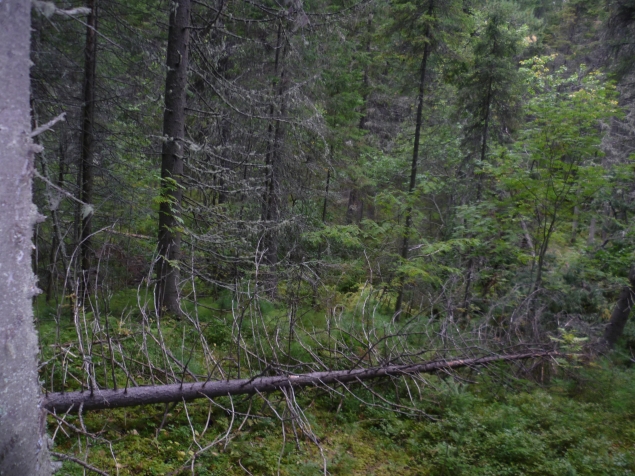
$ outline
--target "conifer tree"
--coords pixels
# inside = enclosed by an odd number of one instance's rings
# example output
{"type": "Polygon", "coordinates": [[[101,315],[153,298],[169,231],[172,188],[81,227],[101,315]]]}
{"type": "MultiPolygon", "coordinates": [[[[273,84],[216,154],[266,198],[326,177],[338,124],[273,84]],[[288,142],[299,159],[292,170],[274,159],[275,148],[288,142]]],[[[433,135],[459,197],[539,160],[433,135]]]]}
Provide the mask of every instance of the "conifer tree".
{"type": "MultiPolygon", "coordinates": [[[[475,39],[472,45],[472,55],[459,86],[459,101],[466,118],[464,144],[466,150],[461,173],[467,180],[461,201],[463,205],[481,201],[486,185],[480,172],[487,161],[493,143],[503,144],[510,141],[519,117],[522,81],[518,73],[517,55],[521,52],[521,31],[515,17],[519,12],[513,3],[502,0],[487,5],[483,13],[484,17],[480,26],[475,32],[475,39]],[[473,181],[477,182],[475,189],[471,186],[473,181]]],[[[470,305],[471,286],[474,280],[475,266],[474,256],[469,256],[466,268],[466,278],[462,308],[466,316],[470,305]]]]}
{"type": "Polygon", "coordinates": [[[171,6],[170,16],[166,65],[167,71],[165,90],[165,107],[163,125],[163,144],[161,170],[161,198],[159,214],[159,225],[158,248],[159,257],[158,270],[158,285],[156,299],[156,305],[159,312],[163,310],[176,314],[180,313],[178,290],[179,280],[179,262],[181,254],[181,231],[183,222],[180,213],[183,190],[182,176],[184,164],[185,144],[185,132],[187,84],[189,58],[190,16],[190,0],[179,0],[171,6]]]}
{"type": "MultiPolygon", "coordinates": [[[[431,56],[439,49],[448,49],[460,36],[460,25],[465,23],[465,15],[462,8],[462,1],[452,1],[442,2],[432,0],[420,3],[408,1],[399,1],[394,4],[394,24],[392,28],[397,30],[402,37],[408,48],[410,54],[420,53],[420,60],[417,96],[414,135],[410,167],[408,191],[408,200],[412,200],[417,184],[422,129],[424,118],[424,105],[427,87],[429,89],[431,56]],[[449,40],[450,35],[457,36],[449,40]]],[[[408,260],[410,236],[413,227],[412,218],[412,203],[406,204],[403,232],[400,247],[400,256],[403,263],[408,260]]],[[[402,309],[405,279],[403,273],[399,278],[395,308],[395,314],[398,319],[402,309]]]]}

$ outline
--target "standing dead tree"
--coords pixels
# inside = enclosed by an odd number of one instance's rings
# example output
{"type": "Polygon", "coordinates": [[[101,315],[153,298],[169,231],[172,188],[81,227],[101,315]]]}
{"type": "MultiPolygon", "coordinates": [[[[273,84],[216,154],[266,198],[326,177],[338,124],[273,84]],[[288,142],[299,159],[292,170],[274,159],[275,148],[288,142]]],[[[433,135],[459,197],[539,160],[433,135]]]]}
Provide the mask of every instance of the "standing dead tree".
{"type": "Polygon", "coordinates": [[[31,129],[29,95],[30,85],[29,73],[30,17],[31,3],[18,0],[8,0],[0,4],[0,69],[3,73],[3,86],[0,90],[0,181],[0,243],[0,364],[0,474],[26,474],[40,476],[51,474],[44,415],[38,407],[39,390],[37,367],[37,336],[34,328],[31,299],[38,292],[31,267],[32,240],[33,226],[40,217],[32,202],[33,157],[36,147],[31,140],[31,129]]]}
{"type": "Polygon", "coordinates": [[[90,292],[91,284],[90,271],[93,253],[92,246],[92,210],[94,182],[94,157],[95,149],[94,145],[95,113],[96,67],[97,45],[97,0],[91,0],[89,4],[90,12],[87,18],[87,27],[86,34],[83,91],[82,122],[81,136],[80,185],[81,207],[81,241],[80,248],[81,252],[82,286],[82,296],[85,292],[90,292]]]}

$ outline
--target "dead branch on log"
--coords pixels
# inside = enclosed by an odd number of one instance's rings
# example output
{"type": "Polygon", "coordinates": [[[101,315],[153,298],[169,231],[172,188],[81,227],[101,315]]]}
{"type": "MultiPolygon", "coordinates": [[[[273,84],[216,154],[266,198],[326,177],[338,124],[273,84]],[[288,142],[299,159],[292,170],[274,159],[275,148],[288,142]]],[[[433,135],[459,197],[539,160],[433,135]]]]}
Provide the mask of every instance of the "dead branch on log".
{"type": "Polygon", "coordinates": [[[51,455],[59,459],[71,461],[91,471],[103,476],[109,476],[109,474],[79,459],[69,455],[61,453],[50,451],[51,455]]]}
{"type": "Polygon", "coordinates": [[[434,361],[419,364],[386,366],[351,370],[314,372],[298,375],[287,375],[216,381],[137,387],[117,390],[99,389],[61,393],[50,393],[42,400],[42,407],[52,412],[75,412],[82,406],[83,411],[172,402],[189,401],[199,398],[251,394],[311,386],[321,386],[394,376],[400,376],[485,365],[491,363],[557,356],[557,352],[540,351],[520,354],[502,355],[465,359],[434,361]]]}

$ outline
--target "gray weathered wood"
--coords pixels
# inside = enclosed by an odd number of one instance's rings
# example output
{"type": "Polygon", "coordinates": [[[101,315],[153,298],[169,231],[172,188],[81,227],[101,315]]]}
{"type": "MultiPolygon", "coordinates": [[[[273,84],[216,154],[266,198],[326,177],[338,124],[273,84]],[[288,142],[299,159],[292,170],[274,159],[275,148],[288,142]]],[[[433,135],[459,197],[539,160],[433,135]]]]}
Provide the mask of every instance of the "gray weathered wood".
{"type": "Polygon", "coordinates": [[[22,0],[2,0],[0,4],[0,75],[2,82],[0,89],[0,326],[0,475],[51,475],[51,466],[45,432],[45,413],[38,407],[39,391],[37,364],[38,341],[34,326],[31,300],[37,290],[31,267],[33,225],[39,216],[32,202],[32,185],[34,146],[31,140],[29,59],[31,2],[22,0]]]}
{"type": "Polygon", "coordinates": [[[157,386],[145,386],[116,390],[79,391],[62,393],[49,393],[41,404],[48,410],[57,412],[78,411],[81,405],[82,411],[131,406],[194,400],[198,398],[260,393],[275,391],[283,388],[332,385],[392,376],[394,377],[474,366],[478,366],[496,362],[530,359],[556,355],[552,352],[531,352],[520,354],[488,356],[480,358],[434,361],[413,365],[400,365],[353,370],[316,372],[298,375],[290,375],[244,379],[176,384],[157,386]]]}

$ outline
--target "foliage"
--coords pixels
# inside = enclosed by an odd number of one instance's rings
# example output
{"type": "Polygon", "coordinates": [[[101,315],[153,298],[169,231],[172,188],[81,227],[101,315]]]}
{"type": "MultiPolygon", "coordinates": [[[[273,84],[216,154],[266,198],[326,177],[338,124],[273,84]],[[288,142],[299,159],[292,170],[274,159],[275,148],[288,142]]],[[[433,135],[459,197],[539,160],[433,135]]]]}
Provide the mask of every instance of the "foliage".
{"type": "MultiPolygon", "coordinates": [[[[436,475],[475,474],[503,476],[509,474],[546,475],[626,475],[635,473],[635,462],[631,450],[635,437],[630,424],[634,408],[632,403],[633,375],[630,369],[581,369],[575,377],[557,381],[547,388],[530,385],[508,388],[502,393],[496,390],[501,384],[494,373],[485,374],[471,390],[451,379],[430,378],[430,393],[422,405],[435,419],[411,419],[351,398],[341,402],[310,390],[301,399],[313,402],[312,421],[331,474],[373,474],[436,475]]],[[[166,474],[179,468],[189,452],[196,451],[190,423],[194,429],[196,442],[202,446],[223,432],[227,421],[223,409],[202,402],[187,404],[187,415],[182,404],[170,410],[163,428],[159,431],[164,412],[163,406],[147,407],[139,411],[120,410],[87,414],[83,418],[86,429],[100,429],[102,436],[114,439],[113,449],[119,474],[166,474]],[[208,409],[212,416],[206,427],[208,409]]],[[[203,455],[196,465],[197,474],[244,474],[242,466],[254,474],[321,474],[320,454],[310,442],[302,439],[295,444],[281,445],[281,429],[270,417],[247,419],[239,431],[234,432],[229,443],[203,455]]],[[[96,441],[91,461],[100,468],[116,470],[108,445],[96,441]]],[[[81,452],[79,439],[57,438],[56,450],[81,452]]],[[[68,462],[64,466],[65,474],[81,474],[80,467],[68,462]]],[[[68,423],[80,424],[76,416],[67,416],[68,423]]],[[[281,401],[275,404],[280,412],[285,405],[281,401]]],[[[260,404],[256,398],[252,406],[260,404]]]]}
{"type": "MultiPolygon", "coordinates": [[[[33,127],[65,111],[69,120],[40,135],[35,202],[48,219],[37,226],[34,266],[45,294],[35,300],[40,336],[43,386],[49,391],[224,379],[422,362],[520,348],[555,348],[572,355],[553,364],[539,363],[527,378],[541,381],[545,387],[512,379],[513,368],[501,365],[486,372],[386,380],[351,387],[200,402],[50,418],[58,448],[118,474],[168,474],[177,470],[205,445],[193,471],[198,474],[322,474],[324,457],[332,474],[633,474],[630,370],[591,356],[588,349],[597,343],[635,257],[632,83],[618,63],[607,51],[621,45],[617,60],[629,60],[632,2],[519,0],[271,1],[196,1],[193,6],[182,178],[160,180],[158,157],[162,141],[167,5],[150,1],[134,0],[125,4],[103,3],[100,8],[97,63],[98,87],[94,203],[77,203],[81,182],[80,147],[84,25],[81,21],[35,16],[33,24],[33,127]],[[179,211],[177,231],[184,233],[180,259],[169,263],[180,271],[178,312],[168,317],[155,308],[158,208],[167,203],[179,211]],[[79,261],[83,209],[94,209],[91,266],[83,272],[79,261]],[[180,204],[170,198],[177,189],[184,195],[180,204]]],[[[618,350],[622,364],[630,361],[635,332],[629,322],[618,350]]],[[[64,471],[80,473],[78,467],[67,461],[64,471]]]]}

